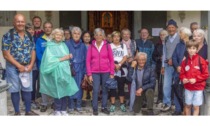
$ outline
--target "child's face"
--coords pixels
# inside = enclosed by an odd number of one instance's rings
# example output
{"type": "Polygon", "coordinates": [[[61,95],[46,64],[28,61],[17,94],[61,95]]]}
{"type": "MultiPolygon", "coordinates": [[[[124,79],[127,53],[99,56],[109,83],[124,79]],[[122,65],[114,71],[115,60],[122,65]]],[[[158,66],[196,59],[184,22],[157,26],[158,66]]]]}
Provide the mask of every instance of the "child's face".
{"type": "Polygon", "coordinates": [[[196,54],[197,52],[197,48],[193,46],[187,49],[187,50],[190,56],[192,56],[196,54]]]}

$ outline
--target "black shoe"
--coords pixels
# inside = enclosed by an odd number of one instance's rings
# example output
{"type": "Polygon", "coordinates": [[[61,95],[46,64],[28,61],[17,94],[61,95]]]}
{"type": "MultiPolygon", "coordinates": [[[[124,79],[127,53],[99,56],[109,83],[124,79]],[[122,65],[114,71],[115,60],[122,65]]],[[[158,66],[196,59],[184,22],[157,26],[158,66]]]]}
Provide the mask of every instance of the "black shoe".
{"type": "Polygon", "coordinates": [[[147,106],[148,105],[144,104],[143,103],[142,108],[146,108],[147,106]]]}
{"type": "Polygon", "coordinates": [[[40,113],[41,112],[46,112],[47,110],[47,106],[43,105],[41,105],[40,113]]]}
{"type": "Polygon", "coordinates": [[[98,115],[98,111],[97,110],[93,110],[93,115],[98,115]]]}
{"type": "Polygon", "coordinates": [[[15,112],[14,116],[20,116],[22,114],[19,112],[15,112]]]}
{"type": "Polygon", "coordinates": [[[178,112],[176,111],[172,113],[173,116],[180,115],[182,115],[182,112],[178,112]]]}
{"type": "Polygon", "coordinates": [[[102,109],[101,108],[101,112],[102,112],[108,115],[110,114],[110,111],[106,108],[102,109]]]}
{"type": "Polygon", "coordinates": [[[86,101],[82,101],[82,102],[81,106],[84,107],[86,107],[86,101]]]}

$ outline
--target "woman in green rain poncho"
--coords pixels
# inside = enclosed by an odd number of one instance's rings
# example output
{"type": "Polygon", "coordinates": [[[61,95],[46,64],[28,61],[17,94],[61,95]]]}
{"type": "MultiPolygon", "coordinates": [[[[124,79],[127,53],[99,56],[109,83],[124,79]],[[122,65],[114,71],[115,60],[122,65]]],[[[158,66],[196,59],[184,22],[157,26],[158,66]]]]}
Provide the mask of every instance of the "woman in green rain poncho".
{"type": "Polygon", "coordinates": [[[55,108],[55,115],[67,115],[66,109],[67,105],[67,97],[65,96],[71,96],[75,94],[78,90],[78,88],[74,79],[71,75],[70,68],[69,63],[70,65],[69,59],[72,58],[72,54],[69,54],[69,51],[67,47],[63,41],[64,41],[64,35],[63,30],[59,29],[56,29],[52,31],[51,36],[51,41],[47,41],[47,46],[42,58],[40,70],[41,71],[40,76],[40,92],[44,94],[46,94],[53,97],[54,98],[55,108]]]}

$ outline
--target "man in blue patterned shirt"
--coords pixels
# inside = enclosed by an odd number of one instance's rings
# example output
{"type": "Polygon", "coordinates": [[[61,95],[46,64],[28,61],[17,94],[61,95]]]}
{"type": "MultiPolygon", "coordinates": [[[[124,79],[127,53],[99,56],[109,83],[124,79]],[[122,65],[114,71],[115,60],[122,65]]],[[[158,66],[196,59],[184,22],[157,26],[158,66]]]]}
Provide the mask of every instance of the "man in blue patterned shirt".
{"type": "Polygon", "coordinates": [[[25,28],[25,17],[21,14],[16,14],[14,18],[14,23],[13,21],[14,29],[8,32],[3,36],[2,41],[2,47],[3,55],[6,60],[6,79],[8,84],[9,82],[12,86],[9,89],[10,94],[11,92],[11,97],[13,105],[15,111],[15,115],[20,115],[19,105],[20,99],[20,90],[22,90],[22,95],[25,105],[25,115],[38,115],[32,111],[31,110],[31,105],[32,77],[32,73],[31,71],[33,67],[35,60],[35,55],[36,57],[35,50],[35,46],[33,41],[31,41],[29,34],[26,33],[25,28]],[[27,82],[29,86],[24,86],[24,81],[20,79],[19,74],[24,72],[29,73],[30,77],[27,82]]]}

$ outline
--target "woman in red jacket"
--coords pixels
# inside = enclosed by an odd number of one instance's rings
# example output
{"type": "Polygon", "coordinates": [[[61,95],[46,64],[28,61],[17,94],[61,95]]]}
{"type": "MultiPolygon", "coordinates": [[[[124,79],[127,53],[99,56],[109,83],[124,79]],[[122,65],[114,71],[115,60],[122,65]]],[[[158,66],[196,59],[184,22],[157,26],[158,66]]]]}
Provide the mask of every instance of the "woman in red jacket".
{"type": "Polygon", "coordinates": [[[187,47],[188,55],[184,61],[182,61],[181,67],[180,78],[184,85],[185,91],[185,111],[186,115],[191,115],[191,107],[193,104],[193,110],[194,108],[193,115],[199,115],[199,106],[201,106],[203,102],[203,91],[205,87],[206,83],[206,81],[209,75],[208,72],[208,64],[206,60],[205,60],[195,52],[199,51],[198,50],[198,43],[194,41],[188,41],[186,47],[187,47]]]}

